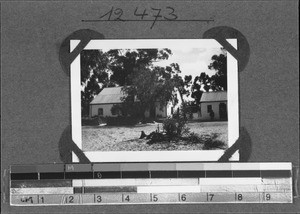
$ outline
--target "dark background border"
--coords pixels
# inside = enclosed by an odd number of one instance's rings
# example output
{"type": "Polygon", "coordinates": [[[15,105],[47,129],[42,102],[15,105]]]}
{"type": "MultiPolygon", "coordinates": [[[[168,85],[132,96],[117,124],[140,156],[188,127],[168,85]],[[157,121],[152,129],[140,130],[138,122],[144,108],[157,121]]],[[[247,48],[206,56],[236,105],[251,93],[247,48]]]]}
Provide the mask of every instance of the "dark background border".
{"type": "MultiPolygon", "coordinates": [[[[281,1],[154,1],[116,1],[88,2],[55,1],[1,2],[1,91],[2,113],[1,158],[2,172],[13,164],[60,163],[58,143],[63,131],[70,123],[70,80],[59,64],[59,48],[64,39],[75,31],[87,28],[101,33],[108,39],[149,38],[153,39],[194,38],[201,38],[204,32],[216,26],[228,26],[237,29],[246,37],[250,47],[250,59],[245,69],[239,73],[239,90],[240,126],[246,128],[252,140],[252,151],[249,162],[283,162],[288,161],[299,167],[299,56],[298,1],[281,1]],[[215,22],[176,22],[170,23],[160,22],[151,30],[150,23],[142,22],[133,23],[105,22],[93,23],[81,22],[82,19],[93,19],[108,11],[112,6],[120,7],[131,17],[136,6],[153,8],[170,6],[174,7],[182,19],[203,19],[214,17],[215,22]]],[[[2,213],[55,212],[85,213],[90,212],[105,213],[130,212],[143,213],[188,213],[260,212],[299,212],[299,199],[292,204],[244,204],[154,205],[83,206],[39,207],[10,207],[6,204],[2,205],[2,213]]]]}

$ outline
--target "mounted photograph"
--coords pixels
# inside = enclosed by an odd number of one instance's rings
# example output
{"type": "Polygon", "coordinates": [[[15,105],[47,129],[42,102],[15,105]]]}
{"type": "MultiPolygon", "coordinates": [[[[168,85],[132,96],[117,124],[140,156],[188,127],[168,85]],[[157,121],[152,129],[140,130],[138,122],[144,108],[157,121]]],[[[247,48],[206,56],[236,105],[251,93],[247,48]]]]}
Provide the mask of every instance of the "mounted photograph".
{"type": "MultiPolygon", "coordinates": [[[[71,65],[72,139],[91,161],[98,162],[184,161],[217,161],[222,155],[238,138],[238,82],[237,61],[216,41],[212,39],[170,40],[92,40],[71,65]]],[[[70,46],[72,51],[80,41],[72,40],[70,46]]],[[[230,39],[226,41],[236,48],[236,39],[230,39]]],[[[238,160],[237,154],[231,160],[238,160]]],[[[76,163],[76,156],[72,160],[76,163]]]]}

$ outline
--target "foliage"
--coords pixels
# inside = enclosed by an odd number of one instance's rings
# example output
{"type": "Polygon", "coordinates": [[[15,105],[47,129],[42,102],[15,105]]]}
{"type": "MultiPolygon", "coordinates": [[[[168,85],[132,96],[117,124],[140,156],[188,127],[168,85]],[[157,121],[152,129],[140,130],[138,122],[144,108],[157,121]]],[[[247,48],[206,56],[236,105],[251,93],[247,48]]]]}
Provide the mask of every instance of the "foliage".
{"type": "Polygon", "coordinates": [[[219,149],[223,149],[227,146],[226,145],[224,142],[217,139],[218,135],[219,134],[214,133],[210,135],[206,134],[200,136],[197,134],[193,132],[190,132],[186,138],[186,141],[190,142],[188,143],[199,144],[203,144],[203,149],[206,150],[219,149]]]}
{"type": "Polygon", "coordinates": [[[223,141],[217,140],[218,134],[214,133],[205,138],[203,149],[208,150],[220,148],[218,149],[224,149],[226,145],[225,144],[223,141]]]}
{"type": "Polygon", "coordinates": [[[134,99],[139,100],[139,105],[127,104],[121,107],[124,109],[124,115],[132,114],[129,109],[133,109],[142,118],[147,108],[154,108],[155,102],[159,102],[163,106],[170,101],[175,105],[179,102],[175,92],[179,92],[180,98],[183,104],[185,104],[183,97],[191,95],[195,100],[194,105],[198,107],[203,91],[216,90],[227,90],[227,65],[226,52],[223,50],[222,54],[213,56],[212,61],[208,67],[210,70],[216,70],[216,74],[210,77],[203,72],[192,81],[192,75],[183,77],[179,75],[181,72],[180,67],[177,63],[173,63],[166,67],[154,66],[154,62],[168,59],[172,53],[171,49],[128,49],[124,50],[114,49],[104,52],[97,50],[84,50],[81,54],[81,80],[82,90],[81,94],[82,110],[82,115],[89,115],[89,104],[97,94],[99,94],[103,88],[114,86],[123,86],[123,90],[127,93],[128,97],[123,101],[129,103],[133,103],[134,99]]]}
{"type": "Polygon", "coordinates": [[[132,85],[132,74],[138,70],[141,66],[148,67],[152,65],[152,63],[158,60],[164,60],[169,58],[172,53],[170,49],[139,49],[133,50],[127,49],[129,50],[111,50],[107,52],[110,59],[110,63],[109,67],[112,72],[110,79],[110,81],[114,82],[119,85],[122,86],[128,85],[132,85]]]}
{"type": "Polygon", "coordinates": [[[85,50],[80,53],[81,61],[81,84],[83,88],[81,92],[82,115],[89,115],[89,103],[93,100],[94,96],[98,94],[104,86],[112,86],[109,82],[107,70],[109,61],[106,54],[98,50],[85,50]],[[102,84],[102,87],[99,85],[102,84]]]}
{"type": "MultiPolygon", "coordinates": [[[[175,65],[174,63],[169,66],[166,67],[167,70],[174,70],[173,74],[174,73],[175,73],[172,79],[174,86],[174,88],[176,88],[178,92],[182,103],[182,107],[185,109],[186,102],[183,97],[185,96],[189,96],[190,94],[190,88],[192,81],[192,76],[190,75],[185,75],[183,80],[182,76],[179,76],[179,73],[181,73],[180,66],[176,63],[175,65]]],[[[183,113],[184,118],[186,118],[186,113],[184,110],[183,113]]],[[[177,102],[173,102],[173,104],[177,105],[177,102]]]]}
{"type": "Polygon", "coordinates": [[[212,59],[213,62],[208,66],[209,69],[217,71],[215,75],[211,76],[210,80],[211,86],[210,86],[213,91],[218,91],[222,90],[227,91],[227,58],[226,51],[223,49],[222,48],[223,53],[219,55],[213,55],[211,59],[212,59]]]}
{"type": "Polygon", "coordinates": [[[142,119],[142,118],[141,114],[140,116],[139,103],[133,102],[124,102],[120,104],[116,104],[111,108],[111,112],[116,112],[120,113],[118,114],[119,116],[128,117],[134,117],[140,120],[142,119]]]}
{"type": "Polygon", "coordinates": [[[177,134],[177,130],[176,119],[169,117],[163,121],[163,128],[167,135],[170,136],[176,136],[177,134]]]}
{"type": "Polygon", "coordinates": [[[197,134],[193,132],[190,132],[187,137],[187,141],[190,143],[196,144],[198,143],[202,143],[202,141],[201,137],[197,134]]]}
{"type": "Polygon", "coordinates": [[[131,126],[135,125],[140,121],[136,118],[134,117],[130,117],[119,116],[115,117],[105,117],[106,122],[108,126],[131,126]]]}
{"type": "Polygon", "coordinates": [[[203,147],[204,150],[219,149],[224,149],[225,145],[226,144],[222,141],[218,140],[207,140],[209,141],[205,141],[205,143],[203,147]]]}
{"type": "Polygon", "coordinates": [[[175,86],[176,82],[173,77],[179,71],[175,71],[172,69],[166,69],[162,67],[157,66],[149,68],[144,67],[140,65],[140,68],[133,72],[130,79],[132,81],[130,86],[125,86],[121,89],[128,95],[123,98],[124,103],[128,103],[126,105],[132,106],[132,103],[136,103],[135,108],[136,111],[138,111],[140,116],[144,119],[146,110],[150,110],[150,117],[155,117],[155,115],[151,115],[151,109],[155,108],[155,103],[159,103],[161,107],[165,106],[169,101],[176,103],[176,94],[174,94],[175,90],[175,86]]]}
{"type": "Polygon", "coordinates": [[[191,84],[192,80],[192,76],[191,75],[187,75],[183,78],[177,74],[181,73],[181,71],[179,65],[176,63],[174,63],[169,66],[166,67],[167,72],[168,71],[172,71],[173,70],[174,75],[172,80],[174,83],[174,87],[176,87],[180,95],[182,103],[183,101],[184,103],[183,95],[189,96],[190,94],[189,88],[191,84]]]}
{"type": "Polygon", "coordinates": [[[189,128],[185,125],[187,124],[187,120],[184,117],[180,116],[176,116],[172,117],[169,117],[163,121],[163,128],[166,133],[166,135],[170,137],[171,138],[180,137],[189,133],[189,128]]]}
{"type": "Polygon", "coordinates": [[[93,118],[89,119],[89,118],[82,119],[82,126],[94,126],[99,125],[99,121],[97,117],[93,118]]]}
{"type": "Polygon", "coordinates": [[[166,140],[166,135],[163,134],[158,132],[154,132],[150,133],[147,137],[146,135],[146,139],[151,139],[145,144],[151,145],[155,143],[160,142],[158,143],[165,142],[166,140]]]}
{"type": "Polygon", "coordinates": [[[141,67],[149,69],[154,61],[168,59],[169,55],[172,54],[171,49],[154,49],[120,50],[114,49],[107,52],[103,52],[99,50],[85,50],[81,52],[81,85],[83,89],[81,93],[82,109],[82,115],[89,115],[89,104],[98,93],[105,87],[120,86],[132,85],[133,81],[132,77],[141,67]]]}
{"type": "Polygon", "coordinates": [[[189,102],[182,103],[181,108],[180,106],[180,111],[181,109],[183,116],[187,119],[191,119],[189,120],[193,119],[193,112],[194,114],[196,108],[196,112],[198,111],[199,107],[200,106],[195,105],[193,101],[189,101],[189,102]]]}
{"type": "Polygon", "coordinates": [[[192,92],[192,98],[196,99],[195,100],[196,105],[198,105],[200,104],[200,100],[202,96],[203,90],[203,89],[207,92],[211,89],[210,86],[210,82],[211,80],[209,76],[204,72],[203,72],[199,75],[201,76],[196,76],[193,82],[193,84],[191,88],[192,92]]]}
{"type": "Polygon", "coordinates": [[[191,88],[192,93],[191,96],[195,99],[195,103],[199,106],[200,101],[203,91],[209,92],[210,90],[215,91],[226,91],[227,89],[227,55],[225,50],[221,49],[222,53],[218,55],[213,55],[211,59],[212,61],[208,67],[211,70],[215,70],[216,72],[215,74],[210,77],[204,72],[200,73],[200,75],[195,77],[193,84],[191,88]]]}
{"type": "Polygon", "coordinates": [[[120,104],[117,104],[113,105],[110,111],[111,111],[112,115],[117,115],[115,114],[119,115],[122,114],[120,115],[125,116],[123,113],[122,108],[120,104]]]}

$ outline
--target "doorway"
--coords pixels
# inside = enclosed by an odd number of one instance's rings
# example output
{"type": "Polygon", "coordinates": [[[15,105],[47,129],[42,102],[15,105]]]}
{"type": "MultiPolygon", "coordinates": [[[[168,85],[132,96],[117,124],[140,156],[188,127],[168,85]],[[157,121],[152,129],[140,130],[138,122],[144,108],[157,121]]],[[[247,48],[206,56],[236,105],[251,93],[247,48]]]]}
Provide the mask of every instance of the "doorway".
{"type": "Polygon", "coordinates": [[[227,120],[227,107],[226,103],[220,103],[219,106],[219,112],[220,120],[227,120]]]}

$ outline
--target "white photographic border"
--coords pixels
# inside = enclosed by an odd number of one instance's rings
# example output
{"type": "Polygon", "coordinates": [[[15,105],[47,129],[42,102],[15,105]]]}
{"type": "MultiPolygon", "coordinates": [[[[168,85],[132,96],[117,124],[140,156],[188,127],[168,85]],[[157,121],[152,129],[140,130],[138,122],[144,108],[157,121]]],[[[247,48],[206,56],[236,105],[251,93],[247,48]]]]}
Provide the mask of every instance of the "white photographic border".
{"type": "MultiPolygon", "coordinates": [[[[91,162],[182,162],[205,161],[216,161],[223,155],[225,150],[201,150],[197,151],[192,151],[104,151],[86,151],[84,153],[91,162]]],[[[134,49],[167,48],[174,49],[190,47],[195,48],[200,48],[207,47],[211,48],[218,47],[223,47],[216,40],[212,39],[128,39],[124,40],[91,40],[83,50],[112,49],[134,49]]],[[[227,82],[228,87],[227,91],[228,131],[228,147],[231,147],[235,143],[239,136],[239,119],[238,96],[238,61],[227,51],[227,82]]],[[[71,113],[72,139],[81,150],[82,148],[81,101],[81,75],[80,56],[79,54],[71,64],[70,68],[71,90],[71,113]]],[[[72,52],[80,42],[80,40],[70,40],[70,51],[72,52]]],[[[237,39],[226,39],[233,47],[237,49],[237,39]]],[[[239,161],[239,156],[237,151],[230,160],[233,161],[239,161]]],[[[77,157],[73,152],[72,157],[72,162],[79,162],[77,157]]]]}

